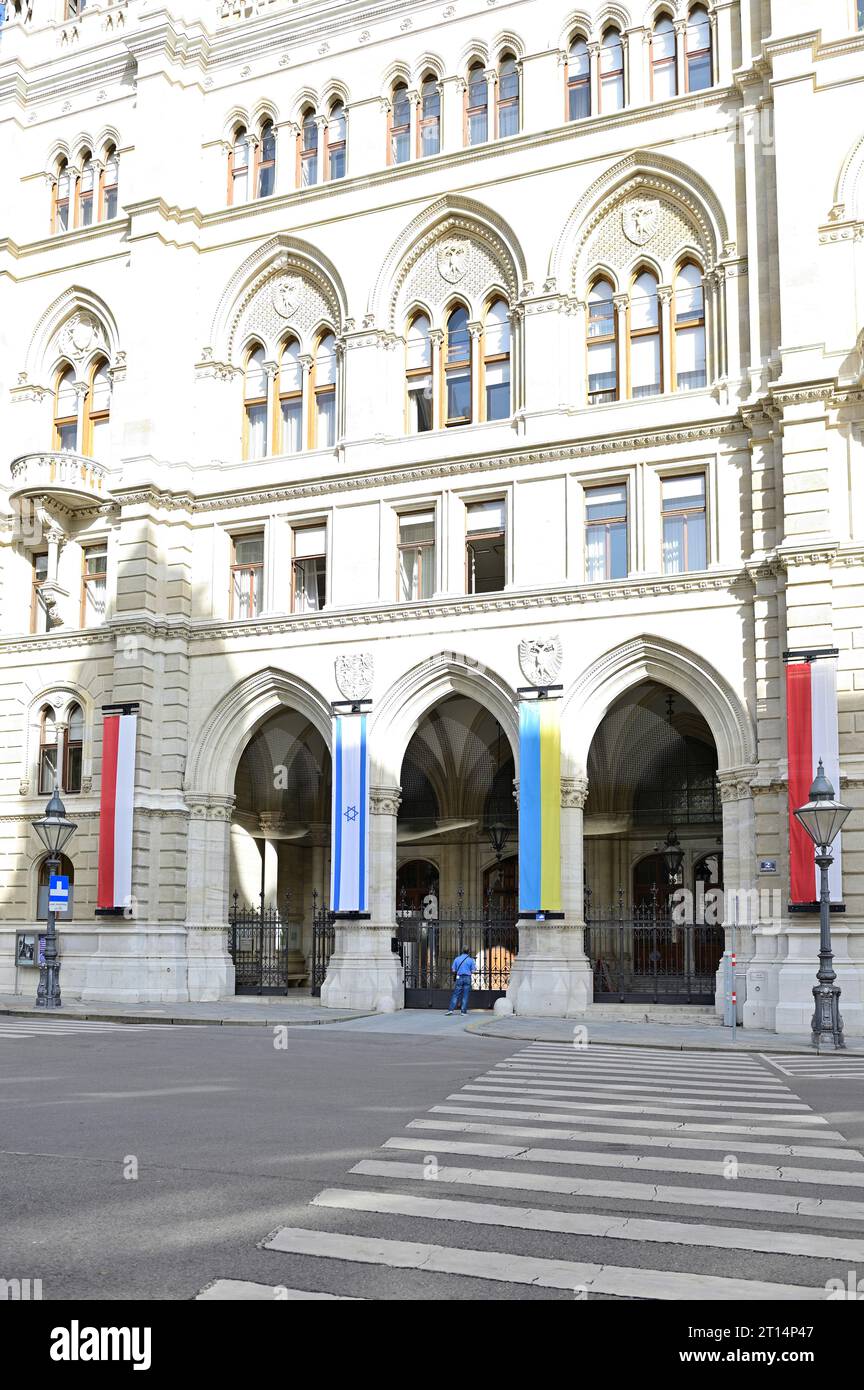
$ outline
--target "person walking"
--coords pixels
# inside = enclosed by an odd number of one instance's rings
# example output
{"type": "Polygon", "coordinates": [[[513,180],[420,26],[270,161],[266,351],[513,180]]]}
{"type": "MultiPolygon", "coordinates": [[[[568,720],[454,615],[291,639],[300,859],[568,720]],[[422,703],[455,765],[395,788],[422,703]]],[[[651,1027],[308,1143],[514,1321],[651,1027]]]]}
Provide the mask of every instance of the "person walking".
{"type": "Polygon", "coordinates": [[[454,979],[454,986],[446,1014],[451,1015],[459,1006],[463,1016],[467,1014],[473,974],[477,969],[476,963],[469,953],[463,952],[454,959],[451,968],[454,979]]]}

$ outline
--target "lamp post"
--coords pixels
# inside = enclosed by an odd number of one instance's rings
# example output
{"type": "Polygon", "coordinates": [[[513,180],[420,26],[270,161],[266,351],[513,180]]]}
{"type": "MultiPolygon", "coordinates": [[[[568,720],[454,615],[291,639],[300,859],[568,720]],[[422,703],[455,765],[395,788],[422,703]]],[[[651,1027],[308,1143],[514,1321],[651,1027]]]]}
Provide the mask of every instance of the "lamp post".
{"type": "Polygon", "coordinates": [[[76,824],[67,818],[55,776],[55,787],[43,817],[35,819],[32,826],[48,851],[49,891],[44,964],[40,964],[40,976],[36,1001],[37,1007],[58,1008],[62,1005],[59,978],[60,966],[56,930],[56,914],[50,903],[50,880],[52,872],[60,868],[60,854],[77,828],[76,824]]]}
{"type": "Polygon", "coordinates": [[[684,857],[684,853],[680,841],[674,828],[670,828],[663,845],[662,852],[666,865],[670,885],[676,882],[684,857]]]}
{"type": "Polygon", "coordinates": [[[498,864],[502,862],[503,854],[510,837],[510,828],[502,822],[497,821],[487,826],[487,832],[498,864]]]}
{"type": "Polygon", "coordinates": [[[812,1021],[812,1042],[815,1047],[844,1048],[843,1025],[839,1010],[840,987],[836,983],[831,943],[829,869],[833,861],[831,846],[851,810],[835,799],[834,789],[825,775],[823,764],[820,758],[816,778],[811,786],[808,803],[794,812],[795,816],[816,847],[815,863],[820,868],[820,945],[817,984],[813,989],[815,1010],[812,1021]]]}

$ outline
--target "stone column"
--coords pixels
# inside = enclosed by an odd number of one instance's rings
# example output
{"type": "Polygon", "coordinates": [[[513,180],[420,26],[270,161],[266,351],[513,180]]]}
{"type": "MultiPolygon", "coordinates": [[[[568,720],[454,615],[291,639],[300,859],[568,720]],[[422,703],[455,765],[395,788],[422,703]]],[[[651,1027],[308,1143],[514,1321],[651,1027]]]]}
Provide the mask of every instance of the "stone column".
{"type": "Polygon", "coordinates": [[[234,967],[228,949],[228,932],[229,836],[234,798],[187,793],[186,800],[190,810],[188,830],[186,941],[188,999],[195,1001],[210,1001],[234,994],[234,967]]]}
{"type": "Polygon", "coordinates": [[[541,1017],[570,1017],[583,1015],[593,1000],[593,976],[584,948],[583,863],[583,813],[588,791],[587,779],[561,779],[561,873],[563,920],[536,923],[519,921],[519,951],[513,965],[506,1000],[496,1005],[496,1011],[541,1017]]]}
{"type": "Polygon", "coordinates": [[[471,423],[479,423],[483,417],[482,407],[481,380],[483,369],[483,324],[478,321],[472,321],[467,324],[470,337],[471,387],[471,423]]]}
{"type": "Polygon", "coordinates": [[[676,389],[672,368],[672,347],[673,325],[672,308],[673,290],[672,286],[659,286],[657,290],[660,322],[661,346],[661,370],[662,392],[667,394],[676,389]]]}
{"type": "Polygon", "coordinates": [[[433,398],[432,402],[432,429],[436,430],[442,427],[446,406],[442,400],[443,390],[443,375],[442,356],[444,349],[444,340],[445,336],[443,330],[432,328],[429,333],[431,362],[433,398]]]}
{"type": "Polygon", "coordinates": [[[321,993],[322,1007],[390,1012],[404,1008],[404,975],[399,957],[390,947],[396,931],[396,823],[401,796],[399,788],[372,787],[370,791],[369,844],[369,917],[353,921],[337,919],[335,945],[321,993]]]}

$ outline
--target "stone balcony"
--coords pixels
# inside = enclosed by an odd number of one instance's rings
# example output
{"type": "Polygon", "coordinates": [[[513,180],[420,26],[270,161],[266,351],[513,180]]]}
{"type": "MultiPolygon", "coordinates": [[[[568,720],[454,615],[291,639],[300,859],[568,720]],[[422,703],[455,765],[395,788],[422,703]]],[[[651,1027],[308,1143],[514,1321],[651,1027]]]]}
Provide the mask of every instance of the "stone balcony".
{"type": "Polygon", "coordinates": [[[108,500],[107,473],[103,466],[92,459],[72,453],[54,451],[26,454],[14,459],[10,465],[11,483],[9,495],[11,500],[17,498],[43,498],[56,501],[70,511],[82,510],[108,500]]]}

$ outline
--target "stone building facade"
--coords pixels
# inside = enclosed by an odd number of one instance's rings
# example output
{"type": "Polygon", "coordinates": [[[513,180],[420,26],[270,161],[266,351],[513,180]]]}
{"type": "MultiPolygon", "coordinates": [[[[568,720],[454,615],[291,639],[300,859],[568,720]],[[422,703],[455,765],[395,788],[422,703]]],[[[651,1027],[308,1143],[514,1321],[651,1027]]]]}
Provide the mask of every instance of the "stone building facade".
{"type": "Polygon", "coordinates": [[[738,992],[744,1024],[794,1032],[808,1027],[819,927],[814,916],[789,914],[783,651],[838,648],[841,794],[850,806],[835,943],[847,1031],[864,1033],[864,16],[858,0],[635,0],[570,8],[553,0],[407,0],[399,5],[300,1],[20,0],[0,32],[0,128],[4,150],[0,272],[0,420],[3,523],[0,532],[0,992],[32,992],[35,972],[15,959],[19,933],[36,924],[44,862],[32,828],[56,769],[77,833],[69,848],[75,902],[63,929],[63,986],[68,995],[148,1001],[219,998],[235,987],[225,928],[232,893],[282,902],[296,960],[309,964],[312,891],[326,901],[329,858],[331,705],[351,672],[371,680],[370,921],[339,929],[322,997],[328,1003],[400,1008],[403,970],[389,946],[402,894],[480,903],[488,891],[511,892],[521,643],[561,652],[563,922],[522,926],[509,995],[518,1012],[570,1014],[589,1006],[597,978],[583,947],[585,896],[632,899],[649,885],[671,814],[684,849],[684,882],[704,863],[727,889],[780,889],[780,915],[738,931],[738,992]],[[138,704],[132,894],[125,917],[95,915],[102,705],[138,704]],[[510,831],[504,856],[487,833],[499,822],[510,831]]]}

